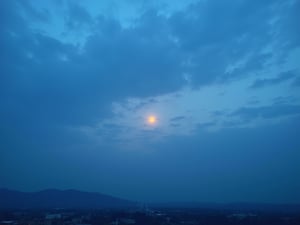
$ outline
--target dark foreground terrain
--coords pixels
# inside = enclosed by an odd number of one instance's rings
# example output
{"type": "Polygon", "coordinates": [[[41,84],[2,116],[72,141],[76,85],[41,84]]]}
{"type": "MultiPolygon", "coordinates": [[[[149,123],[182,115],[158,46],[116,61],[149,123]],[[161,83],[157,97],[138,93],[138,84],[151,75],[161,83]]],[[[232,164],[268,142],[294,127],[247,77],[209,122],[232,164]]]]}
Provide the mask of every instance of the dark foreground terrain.
{"type": "Polygon", "coordinates": [[[101,225],[125,225],[129,224],[142,225],[232,225],[251,225],[300,225],[300,213],[294,212],[273,212],[251,211],[199,209],[181,209],[177,208],[161,209],[155,209],[141,208],[139,209],[117,210],[65,210],[61,209],[49,210],[2,210],[0,213],[0,224],[31,225],[101,225]]]}

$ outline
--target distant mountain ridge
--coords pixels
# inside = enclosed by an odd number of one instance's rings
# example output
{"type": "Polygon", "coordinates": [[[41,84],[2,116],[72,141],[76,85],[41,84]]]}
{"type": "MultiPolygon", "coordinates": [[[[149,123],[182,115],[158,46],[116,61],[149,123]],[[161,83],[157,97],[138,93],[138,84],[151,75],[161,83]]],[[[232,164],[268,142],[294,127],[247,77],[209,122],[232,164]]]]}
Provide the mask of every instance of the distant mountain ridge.
{"type": "MultiPolygon", "coordinates": [[[[62,209],[112,209],[136,208],[139,204],[136,202],[123,199],[99,193],[74,190],[65,190],[49,189],[36,192],[24,192],[0,188],[0,210],[13,209],[53,209],[57,208],[62,209]]],[[[300,213],[300,204],[275,204],[253,203],[226,203],[192,202],[163,202],[159,203],[148,203],[147,205],[152,208],[181,208],[190,209],[225,210],[250,211],[281,212],[293,212],[300,213]]]]}
{"type": "Polygon", "coordinates": [[[22,192],[13,190],[5,189],[0,189],[0,209],[52,209],[56,208],[73,209],[83,209],[118,208],[122,208],[135,207],[136,203],[134,202],[118,198],[111,196],[98,193],[78,191],[79,190],[63,190],[49,189],[41,191],[35,192],[22,192]]]}

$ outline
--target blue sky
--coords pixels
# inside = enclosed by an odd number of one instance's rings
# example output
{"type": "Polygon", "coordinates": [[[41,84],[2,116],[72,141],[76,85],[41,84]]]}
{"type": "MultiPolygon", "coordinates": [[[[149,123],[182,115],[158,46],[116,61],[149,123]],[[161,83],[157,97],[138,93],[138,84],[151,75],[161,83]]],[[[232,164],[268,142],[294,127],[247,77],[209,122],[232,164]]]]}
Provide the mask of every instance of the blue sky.
{"type": "Polygon", "coordinates": [[[0,186],[25,191],[34,191],[47,188],[74,189],[100,192],[138,201],[190,201],[233,202],[240,201],[282,203],[300,203],[300,80],[300,30],[298,25],[300,5],[299,0],[265,0],[261,1],[239,0],[140,1],[134,0],[111,1],[41,0],[2,0],[0,7],[0,186]],[[151,115],[156,116],[157,122],[151,125],[146,120],[151,115]]]}

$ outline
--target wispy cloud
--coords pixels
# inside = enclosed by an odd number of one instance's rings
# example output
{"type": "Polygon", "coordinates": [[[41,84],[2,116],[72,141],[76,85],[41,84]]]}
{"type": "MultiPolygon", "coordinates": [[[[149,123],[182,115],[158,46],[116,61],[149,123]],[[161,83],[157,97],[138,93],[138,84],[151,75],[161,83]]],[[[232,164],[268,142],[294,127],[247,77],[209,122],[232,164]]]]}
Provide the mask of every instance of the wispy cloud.
{"type": "Polygon", "coordinates": [[[296,76],[296,72],[294,71],[289,71],[281,73],[277,76],[278,77],[267,79],[259,79],[254,82],[254,83],[249,87],[254,89],[258,88],[262,88],[268,86],[276,85],[290,80],[294,78],[296,76]]]}

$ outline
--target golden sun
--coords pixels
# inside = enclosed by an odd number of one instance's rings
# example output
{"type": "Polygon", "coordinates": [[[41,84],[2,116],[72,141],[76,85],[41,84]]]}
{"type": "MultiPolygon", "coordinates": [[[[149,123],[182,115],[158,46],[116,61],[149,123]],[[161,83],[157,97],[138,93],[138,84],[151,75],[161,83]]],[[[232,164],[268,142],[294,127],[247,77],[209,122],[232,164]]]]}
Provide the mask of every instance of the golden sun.
{"type": "Polygon", "coordinates": [[[151,125],[153,125],[157,122],[157,118],[154,116],[150,116],[147,118],[147,122],[151,125]]]}

